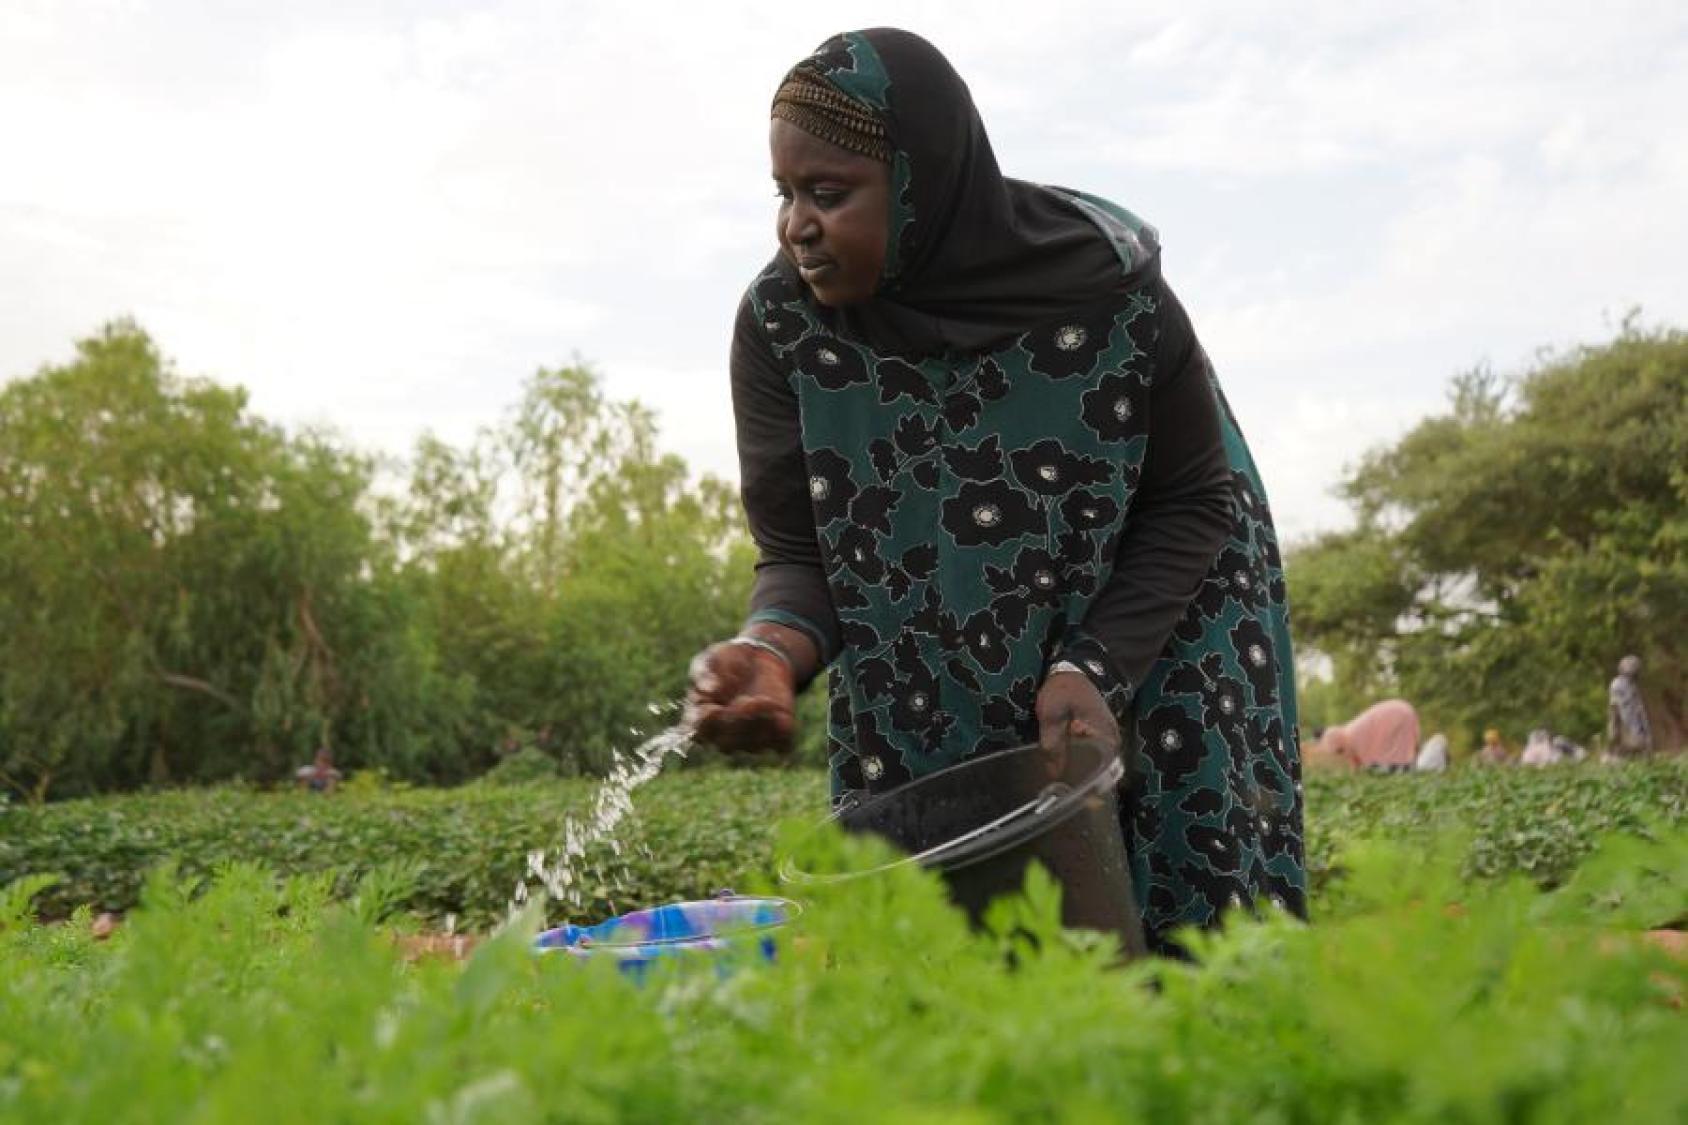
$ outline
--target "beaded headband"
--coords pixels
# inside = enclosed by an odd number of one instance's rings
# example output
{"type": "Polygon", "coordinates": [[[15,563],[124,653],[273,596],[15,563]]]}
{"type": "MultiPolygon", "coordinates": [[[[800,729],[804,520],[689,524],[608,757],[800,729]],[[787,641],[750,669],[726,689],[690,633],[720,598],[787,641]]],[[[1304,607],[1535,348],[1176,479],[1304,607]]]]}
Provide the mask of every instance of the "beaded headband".
{"type": "Polygon", "coordinates": [[[785,120],[807,133],[836,146],[888,164],[892,162],[894,150],[881,117],[869,106],[843,93],[819,76],[799,67],[788,75],[774,98],[771,112],[773,117],[785,120]]]}

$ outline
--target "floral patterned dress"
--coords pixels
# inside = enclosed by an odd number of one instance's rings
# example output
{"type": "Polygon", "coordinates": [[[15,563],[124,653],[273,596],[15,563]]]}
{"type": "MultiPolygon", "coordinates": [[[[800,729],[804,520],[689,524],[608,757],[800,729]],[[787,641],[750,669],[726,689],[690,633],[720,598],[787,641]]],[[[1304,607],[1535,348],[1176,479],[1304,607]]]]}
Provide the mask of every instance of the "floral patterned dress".
{"type": "MultiPolygon", "coordinates": [[[[1121,207],[1074,192],[1060,192],[1065,204],[1085,216],[1116,254],[1122,283],[1104,297],[986,349],[918,358],[876,348],[819,306],[778,259],[753,282],[741,307],[734,342],[734,387],[746,505],[765,566],[750,618],[804,629],[831,664],[830,758],[834,789],[882,792],[973,756],[1037,739],[1035,697],[1053,660],[1072,660],[1085,669],[1121,722],[1129,771],[1122,795],[1122,826],[1150,947],[1171,948],[1167,936],[1181,924],[1210,925],[1229,907],[1305,909],[1301,794],[1292,660],[1282,570],[1266,498],[1247,447],[1183,310],[1160,275],[1157,234],[1121,207]],[[1201,535],[1174,532],[1193,517],[1201,535]]],[[[831,52],[882,84],[886,68],[861,66],[862,42],[831,52]]]]}

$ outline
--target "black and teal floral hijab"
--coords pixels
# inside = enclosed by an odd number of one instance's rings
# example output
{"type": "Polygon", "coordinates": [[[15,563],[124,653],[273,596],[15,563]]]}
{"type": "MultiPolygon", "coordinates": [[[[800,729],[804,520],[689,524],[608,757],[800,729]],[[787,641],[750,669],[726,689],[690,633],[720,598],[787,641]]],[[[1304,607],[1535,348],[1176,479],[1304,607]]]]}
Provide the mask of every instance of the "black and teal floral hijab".
{"type": "Polygon", "coordinates": [[[1091,206],[1076,194],[1002,176],[971,92],[945,57],[924,38],[899,29],[881,28],[834,35],[799,65],[882,116],[895,150],[892,166],[892,209],[887,260],[878,298],[864,305],[823,313],[835,329],[879,352],[926,356],[984,351],[1032,327],[1151,279],[1158,268],[1158,249],[1152,229],[1100,226],[1091,206]]]}

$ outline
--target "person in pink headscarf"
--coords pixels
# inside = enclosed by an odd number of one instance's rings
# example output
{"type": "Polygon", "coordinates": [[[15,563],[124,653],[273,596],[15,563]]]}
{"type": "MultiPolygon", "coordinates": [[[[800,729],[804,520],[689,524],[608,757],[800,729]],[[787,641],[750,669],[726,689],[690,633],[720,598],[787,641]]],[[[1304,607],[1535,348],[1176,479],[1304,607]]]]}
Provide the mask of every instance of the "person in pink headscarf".
{"type": "Polygon", "coordinates": [[[1419,718],[1414,708],[1404,700],[1392,699],[1377,703],[1347,723],[1327,728],[1309,753],[1310,762],[1316,759],[1323,765],[1345,767],[1350,770],[1369,769],[1391,772],[1412,770],[1417,756],[1420,730],[1419,718]]]}

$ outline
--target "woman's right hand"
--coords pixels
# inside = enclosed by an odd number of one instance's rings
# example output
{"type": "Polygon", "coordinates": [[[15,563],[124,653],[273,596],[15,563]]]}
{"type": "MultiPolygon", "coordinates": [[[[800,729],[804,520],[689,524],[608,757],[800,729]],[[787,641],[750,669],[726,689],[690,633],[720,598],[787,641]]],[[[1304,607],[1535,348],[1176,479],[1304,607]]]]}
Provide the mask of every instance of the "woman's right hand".
{"type": "Polygon", "coordinates": [[[795,687],[792,667],[775,653],[749,645],[724,642],[710,646],[692,660],[685,716],[696,741],[730,754],[790,753],[795,729],[795,687]]]}

